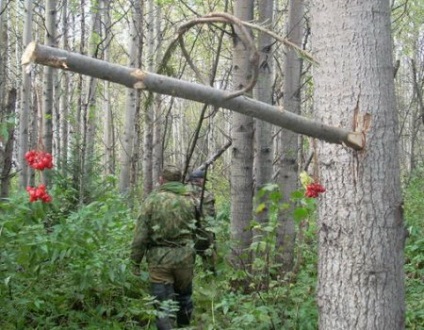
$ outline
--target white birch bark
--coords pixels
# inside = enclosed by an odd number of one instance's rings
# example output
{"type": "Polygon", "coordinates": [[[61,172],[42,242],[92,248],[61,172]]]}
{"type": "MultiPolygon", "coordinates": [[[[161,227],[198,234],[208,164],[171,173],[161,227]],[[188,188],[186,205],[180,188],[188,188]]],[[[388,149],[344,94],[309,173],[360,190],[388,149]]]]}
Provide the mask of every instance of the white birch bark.
{"type": "MultiPolygon", "coordinates": [[[[86,184],[88,179],[93,172],[94,159],[95,157],[94,153],[95,137],[97,129],[98,116],[97,107],[97,96],[98,82],[96,77],[89,77],[86,84],[85,98],[83,108],[84,108],[83,121],[83,149],[82,170],[84,179],[82,183],[82,187],[86,184]]],[[[102,56],[101,52],[104,46],[99,43],[102,39],[100,3],[95,2],[91,4],[91,10],[93,13],[91,20],[91,25],[89,35],[88,48],[89,56],[94,58],[98,57],[101,58],[102,56]]]]}
{"type": "MultiPolygon", "coordinates": [[[[104,157],[103,161],[104,167],[104,171],[105,175],[114,174],[115,167],[114,166],[114,127],[112,119],[113,119],[111,109],[110,84],[107,80],[103,82],[104,86],[104,98],[102,106],[103,110],[103,119],[104,117],[103,125],[104,129],[103,130],[104,157]]],[[[104,60],[109,62],[110,58],[110,48],[112,37],[112,33],[107,29],[111,29],[111,19],[110,15],[111,5],[111,0],[102,0],[101,4],[102,8],[102,12],[104,17],[104,23],[106,27],[107,31],[105,33],[105,42],[106,46],[104,50],[104,60]]]]}
{"type": "MultiPolygon", "coordinates": [[[[278,181],[283,197],[283,203],[290,203],[291,193],[297,189],[298,177],[298,135],[293,132],[287,130],[280,133],[279,154],[278,164],[279,172],[278,181]]],[[[301,74],[302,60],[294,50],[290,49],[286,49],[286,54],[284,58],[284,73],[283,106],[286,110],[296,114],[300,114],[301,106],[301,74]]],[[[285,273],[291,271],[293,267],[295,240],[295,227],[292,215],[292,208],[280,212],[279,218],[279,225],[277,228],[277,252],[276,263],[281,264],[282,272],[285,273]]],[[[296,45],[300,46],[302,41],[303,33],[303,28],[304,0],[292,0],[289,2],[288,21],[286,27],[287,38],[296,45]]]]}
{"type": "MultiPolygon", "coordinates": [[[[50,67],[45,67],[43,75],[43,97],[42,108],[43,112],[42,123],[42,128],[43,145],[46,152],[53,153],[53,126],[54,104],[54,82],[57,72],[50,67]]],[[[45,25],[45,44],[49,46],[55,46],[56,40],[56,1],[50,0],[46,0],[45,4],[46,8],[45,25]]]]}
{"type": "MultiPolygon", "coordinates": [[[[154,102],[154,95],[149,95],[150,102],[148,102],[144,115],[144,138],[143,161],[143,193],[145,197],[153,190],[153,175],[152,171],[153,161],[153,134],[155,105],[154,102]]],[[[148,0],[147,27],[147,51],[146,55],[147,59],[147,66],[149,71],[154,71],[156,55],[155,54],[156,39],[155,22],[155,13],[156,15],[155,5],[153,0],[148,0]]]]}
{"type": "MultiPolygon", "coordinates": [[[[29,151],[29,121],[31,110],[31,76],[25,73],[25,68],[23,68],[21,94],[21,107],[19,115],[19,131],[18,158],[20,167],[19,182],[21,187],[25,188],[29,183],[28,179],[29,169],[24,157],[26,152],[29,151]]],[[[25,8],[26,12],[25,19],[23,37],[23,43],[26,47],[32,38],[32,12],[33,14],[32,0],[25,0],[25,8]]]]}
{"type": "MultiPolygon", "coordinates": [[[[120,157],[121,169],[119,183],[119,189],[122,194],[126,194],[130,191],[131,173],[131,164],[134,152],[135,130],[135,125],[136,111],[140,101],[139,91],[132,89],[128,89],[126,97],[124,127],[124,131],[122,141],[121,140],[122,146],[120,157]]],[[[138,25],[143,20],[136,6],[134,6],[131,21],[130,44],[129,46],[130,50],[129,67],[140,67],[140,55],[139,50],[141,34],[140,36],[138,25]]]]}
{"type": "Polygon", "coordinates": [[[312,7],[312,29],[313,51],[320,65],[314,68],[315,96],[315,117],[332,124],[346,127],[350,125],[355,131],[366,130],[367,148],[361,151],[355,151],[322,142],[317,142],[317,157],[319,164],[319,179],[327,190],[320,201],[318,226],[319,244],[319,266],[318,301],[320,318],[319,329],[356,329],[396,330],[405,328],[403,253],[405,234],[403,221],[398,152],[397,119],[395,106],[390,15],[390,3],[384,0],[329,1],[323,0],[314,0],[312,7]]]}
{"type": "MultiPolygon", "coordinates": [[[[231,238],[233,246],[231,256],[231,260],[235,267],[241,269],[250,263],[250,258],[245,256],[252,240],[252,232],[248,228],[252,220],[253,198],[253,145],[254,133],[253,118],[235,112],[232,117],[232,141],[231,182],[231,238]]],[[[245,46],[237,35],[234,38],[233,69],[233,86],[235,90],[243,89],[249,82],[251,74],[251,68],[249,64],[249,54],[245,46]]],[[[253,19],[253,0],[236,0],[234,4],[234,15],[242,20],[249,21],[253,19]]],[[[240,32],[235,28],[236,34],[240,32]]]]}
{"type": "MultiPolygon", "coordinates": [[[[258,191],[263,185],[272,181],[273,141],[273,126],[269,123],[255,119],[255,146],[256,150],[255,155],[255,187],[258,191]]],[[[274,41],[269,35],[259,31],[257,44],[260,55],[260,63],[258,80],[253,91],[254,98],[265,103],[272,104],[273,64],[273,49],[272,44],[274,41]]],[[[267,0],[259,2],[258,13],[259,24],[263,25],[272,31],[274,2],[273,0],[267,0]]],[[[267,218],[266,212],[263,212],[263,218],[261,221],[267,218]]]]}

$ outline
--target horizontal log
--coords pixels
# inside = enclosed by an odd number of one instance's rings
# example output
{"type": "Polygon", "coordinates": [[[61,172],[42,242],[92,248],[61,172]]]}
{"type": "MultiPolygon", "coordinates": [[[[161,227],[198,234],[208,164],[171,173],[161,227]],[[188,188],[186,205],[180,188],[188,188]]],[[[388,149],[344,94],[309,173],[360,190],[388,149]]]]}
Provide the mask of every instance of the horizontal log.
{"type": "Polygon", "coordinates": [[[233,98],[227,98],[231,93],[211,87],[174,78],[145,71],[135,68],[130,68],[86,56],[76,53],[31,42],[26,48],[22,57],[22,64],[27,65],[33,62],[39,64],[86,75],[120,84],[130,88],[147,90],[153,92],[199,102],[231,110],[272,124],[285,129],[314,138],[320,139],[332,143],[345,145],[356,150],[362,150],[365,146],[365,135],[361,132],[353,132],[345,129],[327,125],[284,110],[280,107],[276,107],[245,96],[240,96],[233,98]]]}

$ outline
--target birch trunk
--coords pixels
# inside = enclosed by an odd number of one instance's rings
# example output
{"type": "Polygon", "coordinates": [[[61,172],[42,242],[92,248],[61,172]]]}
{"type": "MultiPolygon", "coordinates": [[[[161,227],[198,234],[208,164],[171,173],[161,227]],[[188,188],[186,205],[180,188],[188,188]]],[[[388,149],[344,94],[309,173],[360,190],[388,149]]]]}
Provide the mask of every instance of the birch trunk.
{"type": "MultiPolygon", "coordinates": [[[[150,100],[147,105],[144,116],[144,139],[143,162],[143,195],[146,196],[153,190],[153,174],[152,172],[153,168],[153,135],[155,104],[154,103],[154,96],[150,95],[150,100]]],[[[155,24],[155,5],[153,0],[148,0],[147,27],[147,44],[148,44],[146,57],[148,65],[147,66],[149,71],[154,71],[156,55],[155,54],[156,39],[155,24]]]]}
{"type": "MultiPolygon", "coordinates": [[[[242,270],[246,265],[248,268],[251,261],[248,250],[252,241],[252,231],[248,229],[252,219],[253,199],[253,143],[254,133],[253,118],[245,115],[234,113],[232,117],[232,141],[231,180],[231,238],[233,246],[231,256],[231,260],[235,268],[242,270]]],[[[240,31],[235,27],[233,63],[233,83],[234,89],[238,90],[242,89],[248,84],[251,73],[251,68],[249,62],[249,54],[245,46],[237,35],[240,31]]],[[[234,15],[242,20],[249,21],[253,19],[254,0],[236,0],[234,4],[234,15]]]]}
{"type": "MultiPolygon", "coordinates": [[[[278,181],[283,197],[283,203],[290,203],[291,193],[297,189],[298,175],[298,135],[290,131],[282,131],[280,135],[278,167],[279,171],[278,181]]],[[[284,59],[284,92],[283,106],[286,110],[296,114],[300,114],[301,102],[301,74],[302,60],[293,49],[286,49],[286,55],[284,59]]],[[[295,236],[295,226],[292,214],[293,209],[291,208],[281,212],[278,219],[279,225],[277,228],[277,251],[276,262],[281,265],[281,272],[286,273],[292,270],[294,258],[295,236]]],[[[287,37],[290,41],[299,46],[301,45],[303,34],[303,28],[304,0],[291,0],[289,4],[288,20],[286,28],[287,37]]]]}
{"type": "MultiPolygon", "coordinates": [[[[140,102],[140,94],[138,90],[128,89],[126,97],[125,114],[124,135],[123,133],[122,148],[120,158],[121,166],[121,170],[119,182],[119,190],[123,195],[131,191],[131,176],[134,175],[131,170],[134,152],[135,130],[135,126],[136,112],[140,102]]],[[[140,6],[134,6],[131,22],[130,44],[129,46],[130,50],[129,67],[140,67],[141,51],[141,35],[139,25],[142,21],[140,6]]]]}
{"type": "MultiPolygon", "coordinates": [[[[25,69],[23,67],[21,95],[21,108],[19,116],[19,133],[18,158],[21,170],[19,176],[19,181],[21,188],[25,188],[29,183],[29,168],[24,158],[25,154],[29,149],[29,121],[31,110],[31,76],[25,73],[25,69]]],[[[32,38],[32,12],[33,14],[32,0],[25,0],[25,8],[26,12],[25,19],[23,37],[23,43],[26,47],[32,38]]]]}
{"type": "MultiPolygon", "coordinates": [[[[273,130],[274,126],[269,123],[255,119],[255,144],[254,165],[255,189],[256,193],[268,183],[272,183],[273,159],[273,130]]],[[[256,99],[265,103],[272,104],[273,84],[273,39],[268,35],[259,31],[257,44],[260,55],[260,60],[258,80],[253,90],[253,94],[256,99]]],[[[258,15],[259,23],[272,31],[273,21],[274,0],[267,0],[258,2],[258,15]]],[[[253,240],[257,242],[268,242],[267,237],[270,234],[262,229],[269,221],[268,206],[260,212],[255,214],[255,219],[259,224],[261,229],[253,232],[253,240]]],[[[267,243],[265,250],[259,250],[255,251],[255,258],[259,258],[269,260],[270,247],[267,243]]],[[[269,197],[265,194],[255,198],[256,205],[269,202],[269,197]]],[[[264,275],[268,278],[269,271],[267,262],[264,269],[258,269],[259,273],[264,275]]],[[[265,287],[269,283],[263,283],[265,287]]]]}
{"type": "MultiPolygon", "coordinates": [[[[273,126],[269,123],[255,119],[255,145],[256,149],[255,156],[255,187],[258,191],[263,185],[272,181],[272,166],[273,156],[272,152],[273,148],[273,126]]],[[[272,47],[273,39],[262,31],[258,35],[258,48],[260,52],[260,63],[258,80],[256,84],[253,92],[255,99],[272,105],[273,77],[273,58],[272,47]]],[[[267,0],[259,2],[258,13],[258,17],[260,24],[265,26],[272,31],[274,2],[273,0],[267,0]]],[[[263,223],[267,218],[266,212],[263,212],[263,218],[259,217],[259,222],[263,223]]]]}
{"type": "MultiPolygon", "coordinates": [[[[42,128],[43,146],[45,151],[51,153],[53,152],[53,126],[54,104],[54,84],[56,72],[52,67],[45,67],[43,77],[43,97],[42,108],[43,112],[42,123],[42,128]]],[[[45,35],[45,44],[54,47],[56,42],[56,1],[50,0],[46,0],[45,35]]],[[[43,178],[47,181],[46,174],[43,178]]]]}
{"type": "MultiPolygon", "coordinates": [[[[9,192],[12,175],[13,154],[14,144],[14,126],[9,124],[7,127],[7,135],[3,144],[1,140],[0,141],[0,200],[9,196],[9,192]]],[[[4,112],[0,114],[5,115],[0,117],[0,119],[8,119],[13,118],[16,106],[17,91],[13,87],[8,94],[7,103],[5,106],[4,112]]]]}
{"type": "Polygon", "coordinates": [[[320,171],[319,178],[327,190],[320,201],[318,227],[319,242],[318,285],[319,324],[321,329],[356,329],[397,330],[405,327],[403,251],[405,236],[405,228],[403,222],[398,152],[397,117],[395,106],[390,13],[390,2],[383,0],[332,1],[314,0],[312,16],[313,50],[320,65],[314,68],[315,94],[315,114],[318,118],[334,125],[351,126],[354,131],[366,131],[367,148],[362,151],[355,151],[317,141],[317,157],[320,171]],[[334,104],[338,110],[334,111],[334,104]]]}
{"type": "MultiPolygon", "coordinates": [[[[90,177],[93,173],[94,168],[93,168],[95,156],[94,153],[95,136],[97,128],[98,115],[96,110],[97,104],[97,91],[98,83],[96,77],[90,77],[87,81],[85,95],[85,99],[83,107],[83,130],[82,165],[83,179],[81,191],[86,195],[87,185],[90,177]]],[[[94,13],[92,18],[88,48],[89,56],[94,58],[102,56],[101,52],[104,46],[100,42],[102,39],[100,5],[97,1],[91,4],[91,11],[94,13]]]]}
{"type": "MultiPolygon", "coordinates": [[[[68,146],[69,136],[69,124],[68,126],[69,114],[70,98],[69,94],[70,88],[69,83],[70,85],[69,73],[63,71],[62,76],[61,90],[62,92],[60,98],[60,118],[59,122],[60,130],[60,135],[59,148],[60,152],[58,156],[59,161],[59,165],[63,175],[67,175],[68,152],[69,144],[68,146]]],[[[69,49],[69,36],[68,31],[69,27],[68,16],[68,0],[63,0],[61,16],[62,16],[62,44],[64,49],[69,49]]]]}
{"type": "MultiPolygon", "coordinates": [[[[108,81],[104,81],[104,99],[102,107],[103,107],[103,116],[104,120],[103,125],[104,129],[103,136],[103,142],[105,150],[104,153],[104,159],[103,163],[105,175],[115,174],[114,153],[114,130],[113,119],[111,109],[110,84],[108,81]]],[[[103,13],[105,26],[110,30],[111,24],[111,19],[110,15],[111,5],[111,0],[102,0],[101,4],[103,13]]],[[[106,46],[104,50],[104,60],[108,62],[110,59],[110,46],[112,39],[112,35],[109,31],[105,31],[105,40],[106,46]]]]}

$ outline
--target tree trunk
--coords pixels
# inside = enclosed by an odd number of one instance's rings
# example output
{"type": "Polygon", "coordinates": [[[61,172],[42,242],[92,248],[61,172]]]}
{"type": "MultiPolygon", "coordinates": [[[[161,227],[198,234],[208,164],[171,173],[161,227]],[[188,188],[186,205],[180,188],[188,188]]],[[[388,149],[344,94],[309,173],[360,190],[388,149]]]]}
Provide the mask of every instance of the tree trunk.
{"type": "MultiPolygon", "coordinates": [[[[273,148],[273,126],[269,123],[259,120],[255,120],[255,145],[256,149],[255,156],[255,187],[258,191],[263,185],[272,181],[272,166],[273,156],[272,152],[273,148]]],[[[258,35],[258,48],[260,52],[260,62],[258,79],[253,92],[255,99],[268,104],[272,104],[273,80],[273,58],[272,47],[273,39],[267,34],[260,32],[258,35]]],[[[274,0],[260,1],[258,9],[260,24],[272,29],[273,21],[273,12],[274,0]]],[[[267,219],[267,213],[263,212],[262,222],[267,219]]]]}
{"type": "MultiPolygon", "coordinates": [[[[255,188],[256,193],[267,184],[272,183],[273,159],[273,130],[274,126],[269,123],[255,119],[255,143],[254,166],[255,188]]],[[[273,84],[273,44],[274,40],[267,33],[259,32],[257,43],[260,54],[259,71],[258,79],[253,91],[254,98],[265,103],[272,104],[273,84]]],[[[260,24],[265,26],[271,30],[273,25],[274,0],[267,0],[258,2],[258,19],[260,24]]],[[[264,207],[261,212],[255,213],[255,219],[260,225],[260,230],[253,232],[253,240],[257,242],[268,242],[267,238],[268,232],[262,229],[269,221],[269,207],[264,207]]],[[[260,249],[255,251],[255,258],[259,258],[269,260],[270,247],[267,243],[265,251],[260,249]]],[[[265,194],[255,198],[257,207],[260,204],[269,202],[269,197],[265,194]]],[[[268,278],[269,271],[268,267],[270,263],[265,263],[265,269],[258,269],[259,274],[263,274],[268,278]]],[[[269,283],[263,283],[264,287],[269,283]]]]}
{"type": "MultiPolygon", "coordinates": [[[[43,84],[43,103],[42,108],[43,110],[42,127],[43,146],[45,151],[51,153],[53,152],[53,126],[54,104],[54,83],[56,72],[52,67],[44,67],[43,84]]],[[[54,47],[56,42],[56,1],[50,0],[46,0],[45,41],[46,45],[54,47]]],[[[45,184],[48,180],[45,174],[44,175],[45,184]]]]}
{"type": "MultiPolygon", "coordinates": [[[[280,135],[278,167],[279,171],[278,182],[283,198],[282,202],[292,204],[290,201],[292,192],[298,188],[298,152],[299,148],[298,141],[298,135],[290,131],[282,131],[280,135]]],[[[301,108],[301,74],[302,60],[293,49],[287,49],[284,61],[284,92],[283,106],[286,110],[299,115],[301,108]]],[[[289,208],[281,212],[278,219],[279,225],[277,228],[277,249],[276,262],[281,265],[281,273],[286,273],[292,270],[294,260],[295,234],[295,226],[292,214],[293,209],[289,208]]],[[[291,0],[289,4],[288,20],[286,28],[287,38],[296,45],[301,45],[303,34],[303,9],[304,5],[303,0],[291,0]]]]}
{"type": "Polygon", "coordinates": [[[320,65],[314,68],[315,96],[315,117],[335,125],[352,126],[354,131],[366,131],[367,147],[364,151],[354,151],[319,141],[316,150],[320,173],[319,179],[327,189],[320,202],[318,225],[319,244],[318,283],[318,301],[320,317],[320,329],[370,329],[393,330],[404,329],[405,323],[403,254],[405,231],[403,221],[398,152],[397,117],[395,106],[390,13],[390,3],[383,0],[349,1],[340,0],[329,2],[325,0],[313,0],[312,15],[313,50],[320,65]],[[334,104],[338,110],[334,112],[334,104]]]}
{"type": "MultiPolygon", "coordinates": [[[[119,182],[119,189],[122,194],[130,193],[131,188],[131,177],[135,174],[131,172],[134,152],[135,130],[136,113],[140,102],[140,90],[128,89],[126,97],[124,133],[123,135],[122,148],[120,158],[121,166],[121,170],[119,182]]],[[[130,50],[129,67],[140,67],[141,53],[141,30],[140,25],[142,21],[141,11],[141,7],[137,6],[134,6],[131,22],[130,45],[129,44],[130,50]]]]}
{"type": "MultiPolygon", "coordinates": [[[[14,126],[9,124],[6,121],[7,129],[7,139],[2,143],[0,138],[0,198],[7,198],[9,194],[10,184],[12,176],[13,151],[14,141],[14,126]]],[[[16,97],[17,92],[15,88],[12,88],[9,93],[4,115],[6,120],[10,120],[13,116],[15,111],[16,103],[16,97]]],[[[2,124],[1,120],[0,124],[2,124]]]]}
{"type": "MultiPolygon", "coordinates": [[[[70,97],[69,93],[70,89],[69,83],[70,85],[69,72],[63,72],[62,75],[61,90],[60,103],[60,107],[59,111],[60,115],[59,124],[60,129],[59,152],[58,157],[59,163],[58,165],[63,175],[67,175],[68,152],[69,124],[68,126],[69,114],[70,97]]],[[[62,10],[61,14],[62,18],[62,44],[64,49],[69,49],[69,35],[68,30],[69,26],[68,19],[68,1],[64,0],[62,4],[62,10]]]]}
{"type": "MultiPolygon", "coordinates": [[[[146,196],[152,191],[153,187],[153,141],[154,119],[155,107],[154,96],[150,93],[146,107],[144,118],[144,137],[143,160],[143,195],[146,196]]],[[[148,11],[147,15],[148,19],[147,26],[147,44],[148,44],[146,57],[148,65],[147,66],[149,71],[153,72],[156,64],[155,50],[157,34],[155,30],[155,20],[160,18],[155,18],[156,11],[154,1],[150,0],[148,2],[148,11]]]]}
{"type": "MultiPolygon", "coordinates": [[[[110,85],[109,81],[104,81],[104,98],[102,106],[103,110],[103,116],[104,120],[103,125],[104,128],[103,132],[104,156],[103,160],[104,172],[105,175],[110,175],[115,173],[114,154],[114,129],[112,113],[111,108],[110,85]]],[[[104,18],[104,23],[106,27],[105,36],[105,42],[106,46],[103,53],[104,59],[107,63],[110,59],[110,47],[112,39],[112,34],[109,30],[111,27],[111,17],[110,13],[111,7],[111,0],[102,0],[101,5],[104,18]]]]}
{"type": "MultiPolygon", "coordinates": [[[[253,118],[235,112],[232,117],[232,141],[231,180],[231,238],[233,246],[231,256],[231,260],[235,268],[242,270],[246,267],[250,268],[250,254],[248,250],[252,241],[252,231],[248,229],[252,219],[253,199],[253,141],[254,135],[253,128],[253,118]]],[[[250,79],[252,69],[249,62],[249,53],[239,37],[240,30],[236,29],[234,39],[233,70],[233,85],[235,89],[240,90],[246,87],[250,79]]],[[[253,0],[236,0],[234,4],[234,15],[242,20],[249,21],[253,19],[253,0]]]]}
{"type": "MultiPolygon", "coordinates": [[[[18,138],[19,142],[18,149],[18,160],[20,167],[19,181],[21,188],[25,188],[28,184],[29,168],[24,157],[29,148],[29,120],[31,111],[31,76],[25,73],[25,69],[23,67],[21,95],[21,108],[19,116],[19,134],[18,138]]],[[[32,38],[32,15],[33,9],[32,4],[32,0],[25,0],[25,8],[26,12],[25,19],[23,37],[23,45],[28,45],[32,38]]]]}
{"type": "Polygon", "coordinates": [[[5,104],[5,98],[7,86],[6,85],[7,80],[6,73],[7,63],[8,45],[7,24],[8,24],[6,7],[8,3],[2,2],[4,3],[0,3],[0,13],[2,13],[0,16],[0,111],[5,104]]]}
{"type": "MultiPolygon", "coordinates": [[[[82,169],[83,177],[82,188],[83,196],[90,195],[87,191],[89,187],[88,183],[90,182],[89,178],[94,174],[94,165],[96,157],[94,151],[95,138],[97,127],[98,116],[97,105],[97,92],[98,84],[97,79],[90,76],[86,83],[85,99],[84,101],[83,108],[84,112],[82,117],[83,119],[82,164],[82,169]]],[[[103,39],[102,34],[102,22],[100,6],[98,2],[91,3],[91,12],[93,12],[89,37],[88,48],[89,56],[96,58],[100,58],[103,56],[102,51],[105,46],[101,43],[103,39]]]]}

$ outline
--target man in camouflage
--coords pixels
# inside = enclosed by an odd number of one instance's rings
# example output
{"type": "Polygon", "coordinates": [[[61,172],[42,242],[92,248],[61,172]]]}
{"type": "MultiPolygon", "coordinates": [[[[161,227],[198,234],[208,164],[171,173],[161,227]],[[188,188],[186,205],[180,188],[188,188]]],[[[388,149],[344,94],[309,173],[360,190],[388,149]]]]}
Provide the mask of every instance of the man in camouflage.
{"type": "MultiPolygon", "coordinates": [[[[196,228],[196,218],[195,201],[186,186],[181,183],[182,175],[176,167],[166,166],[163,171],[160,180],[161,185],[150,194],[143,203],[141,212],[138,218],[131,250],[131,259],[134,265],[135,274],[139,273],[140,264],[144,256],[146,256],[151,286],[151,294],[156,297],[159,302],[174,299],[178,302],[179,306],[176,316],[178,326],[188,326],[193,309],[192,294],[192,283],[195,258],[194,241],[194,232],[196,228]]],[[[158,329],[172,329],[173,315],[165,311],[161,317],[157,317],[156,322],[158,329]]]]}
{"type": "Polygon", "coordinates": [[[206,177],[206,171],[202,170],[194,170],[189,176],[188,182],[190,185],[197,202],[200,213],[199,220],[200,226],[196,232],[196,241],[195,245],[196,253],[201,256],[205,268],[215,274],[216,253],[215,240],[215,235],[212,229],[214,225],[214,221],[216,216],[215,205],[215,199],[212,193],[205,189],[206,177]]]}

